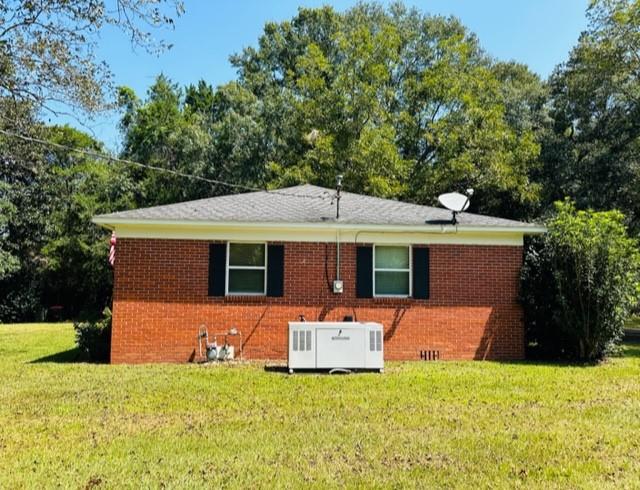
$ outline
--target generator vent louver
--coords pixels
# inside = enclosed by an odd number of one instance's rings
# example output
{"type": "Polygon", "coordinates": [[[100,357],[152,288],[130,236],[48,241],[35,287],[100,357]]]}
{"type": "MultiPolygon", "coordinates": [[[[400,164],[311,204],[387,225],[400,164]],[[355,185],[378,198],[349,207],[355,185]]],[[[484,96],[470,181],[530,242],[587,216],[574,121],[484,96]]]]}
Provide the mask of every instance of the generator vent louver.
{"type": "Polygon", "coordinates": [[[438,350],[421,350],[420,353],[420,359],[429,361],[438,360],[440,359],[440,351],[438,350]]]}
{"type": "Polygon", "coordinates": [[[369,333],[369,350],[372,351],[378,351],[378,352],[382,350],[382,332],[378,330],[371,330],[369,333]]]}
{"type": "Polygon", "coordinates": [[[311,351],[312,345],[312,332],[309,330],[295,330],[292,332],[293,340],[293,351],[311,351]]]}

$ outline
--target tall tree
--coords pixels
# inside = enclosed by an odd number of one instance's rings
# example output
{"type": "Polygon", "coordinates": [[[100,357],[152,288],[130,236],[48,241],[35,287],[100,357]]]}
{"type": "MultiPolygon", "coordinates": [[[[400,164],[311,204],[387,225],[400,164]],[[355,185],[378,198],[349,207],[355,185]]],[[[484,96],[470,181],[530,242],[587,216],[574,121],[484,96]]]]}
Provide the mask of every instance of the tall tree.
{"type": "Polygon", "coordinates": [[[599,209],[619,208],[625,212],[633,231],[640,232],[640,126],[640,0],[600,0],[592,2],[587,12],[589,25],[565,64],[559,66],[551,78],[551,99],[554,122],[553,131],[543,148],[545,201],[550,202],[568,195],[574,198],[578,206],[599,209]]]}
{"type": "MultiPolygon", "coordinates": [[[[106,163],[71,151],[31,143],[0,136],[0,151],[6,154],[9,146],[13,160],[6,160],[0,168],[0,198],[4,198],[14,212],[3,216],[1,247],[13,258],[11,270],[0,279],[0,321],[14,321],[40,318],[49,306],[62,305],[65,316],[72,317],[100,312],[108,302],[111,292],[111,275],[106,261],[108,246],[104,231],[90,224],[91,217],[96,214],[127,208],[133,206],[133,184],[122,165],[106,163]]],[[[35,124],[30,126],[32,135],[70,148],[102,152],[102,145],[87,135],[69,127],[46,127],[35,124]]],[[[23,113],[18,119],[26,120],[23,113]]]]}
{"type": "Polygon", "coordinates": [[[346,188],[382,196],[401,197],[423,203],[432,203],[439,192],[473,186],[479,191],[475,200],[477,210],[515,216],[537,200],[538,188],[530,183],[528,168],[536,162],[539,146],[530,127],[512,127],[500,98],[501,82],[492,69],[492,61],[482,52],[475,37],[455,19],[425,15],[397,4],[387,9],[375,4],[361,4],[341,14],[330,8],[303,9],[290,21],[267,24],[257,49],[250,47],[231,58],[240,75],[239,83],[260,101],[267,141],[261,164],[268,166],[267,183],[274,185],[305,180],[331,186],[337,173],[344,173],[346,188]]]}
{"type": "MultiPolygon", "coordinates": [[[[193,105],[185,106],[183,91],[166,77],[161,74],[150,88],[145,101],[140,101],[129,88],[121,88],[119,94],[120,103],[125,111],[121,124],[124,140],[123,155],[127,158],[153,166],[189,175],[205,177],[207,173],[207,156],[210,150],[211,139],[205,124],[207,116],[193,105]]],[[[138,182],[136,202],[139,206],[161,204],[205,197],[211,186],[205,182],[179,177],[174,174],[145,169],[130,169],[131,175],[138,182]]],[[[189,92],[192,101],[198,99],[193,88],[189,92]]]]}
{"type": "MultiPolygon", "coordinates": [[[[0,137],[0,321],[28,320],[39,317],[42,309],[54,302],[64,302],[68,314],[76,315],[83,308],[101,311],[110,279],[104,264],[104,257],[97,258],[106,246],[105,234],[89,225],[88,221],[93,212],[118,209],[130,188],[127,174],[98,162],[80,158],[72,152],[65,156],[40,145],[26,142],[3,133],[0,137]]],[[[56,113],[69,110],[81,120],[111,105],[111,75],[108,65],[96,56],[100,32],[106,27],[122,31],[131,41],[133,46],[154,52],[169,47],[164,42],[154,40],[150,32],[173,24],[174,18],[182,14],[183,8],[180,0],[0,0],[0,128],[5,131],[45,139],[51,138],[77,148],[103,149],[97,142],[69,128],[47,128],[38,120],[45,109],[56,113]]]]}
{"type": "MultiPolygon", "coordinates": [[[[540,148],[547,138],[552,126],[552,119],[549,114],[548,102],[549,98],[549,92],[548,85],[540,79],[538,75],[530,71],[526,65],[514,62],[497,62],[492,67],[492,72],[499,82],[499,88],[496,101],[504,108],[504,116],[507,124],[519,137],[527,139],[530,143],[540,148]]],[[[529,199],[514,203],[510,198],[509,193],[502,192],[494,195],[495,203],[493,208],[500,210],[510,206],[515,206],[520,210],[518,216],[531,219],[546,210],[541,208],[542,203],[536,199],[529,199]]],[[[529,160],[523,169],[527,174],[531,191],[537,194],[542,194],[543,168],[538,157],[529,160]]]]}
{"type": "Polygon", "coordinates": [[[10,200],[8,195],[9,185],[4,182],[0,182],[0,281],[19,268],[19,259],[9,250],[10,246],[8,238],[9,233],[8,226],[11,219],[15,216],[16,208],[10,200]]]}
{"type": "MultiPolygon", "coordinates": [[[[48,223],[47,218],[52,200],[45,190],[46,173],[47,167],[40,147],[29,143],[0,134],[0,194],[3,205],[9,212],[3,216],[1,246],[8,261],[5,265],[7,272],[0,280],[0,321],[11,321],[33,319],[39,307],[41,294],[41,284],[39,280],[40,263],[38,252],[45,239],[48,223]]],[[[35,112],[30,104],[0,98],[0,114],[5,116],[0,121],[0,128],[13,132],[28,131],[31,136],[43,137],[42,126],[37,123],[35,112]]]]}
{"type": "Polygon", "coordinates": [[[231,82],[215,90],[204,81],[187,87],[184,92],[166,77],[161,74],[150,89],[145,100],[139,100],[129,88],[120,88],[120,104],[124,110],[121,126],[124,138],[123,156],[146,164],[181,173],[183,176],[151,170],[135,170],[131,173],[139,184],[138,205],[150,205],[195,199],[235,191],[235,187],[184,177],[188,175],[254,187],[265,186],[270,141],[264,107],[267,104],[237,82],[231,82]]]}
{"type": "MultiPolygon", "coordinates": [[[[105,238],[105,231],[89,223],[93,215],[132,207],[134,184],[121,164],[109,163],[67,150],[45,150],[44,156],[47,163],[47,185],[45,191],[52,199],[51,209],[47,219],[49,223],[45,240],[38,253],[41,262],[42,280],[42,301],[45,306],[62,305],[67,317],[89,316],[100,311],[111,303],[112,277],[107,260],[109,243],[105,238]]],[[[98,151],[102,151],[101,144],[85,134],[67,126],[57,126],[46,129],[48,140],[70,148],[98,151]]]]}
{"type": "Polygon", "coordinates": [[[111,1],[91,0],[0,0],[0,96],[23,102],[28,101],[38,108],[48,108],[53,111],[58,111],[61,104],[90,113],[105,107],[111,86],[111,74],[107,64],[97,58],[96,49],[100,31],[106,25],[120,30],[131,39],[133,45],[152,51],[164,49],[168,45],[155,41],[149,30],[173,25],[175,17],[183,13],[183,5],[179,0],[115,0],[111,1]]]}

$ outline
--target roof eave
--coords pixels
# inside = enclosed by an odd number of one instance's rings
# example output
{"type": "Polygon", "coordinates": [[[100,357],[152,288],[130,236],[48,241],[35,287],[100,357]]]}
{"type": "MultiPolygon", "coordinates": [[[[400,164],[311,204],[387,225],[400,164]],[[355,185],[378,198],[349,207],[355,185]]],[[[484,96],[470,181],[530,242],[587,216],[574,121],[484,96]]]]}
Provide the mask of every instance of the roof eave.
{"type": "Polygon", "coordinates": [[[190,220],[144,220],[125,218],[118,218],[102,216],[96,216],[92,218],[92,222],[111,231],[119,225],[130,227],[154,227],[161,226],[165,227],[224,228],[301,229],[345,230],[356,231],[364,230],[379,231],[423,232],[428,233],[444,233],[455,230],[459,232],[521,233],[525,235],[537,235],[545,233],[548,229],[541,225],[507,226],[494,225],[490,226],[478,225],[464,225],[460,224],[454,225],[422,225],[366,224],[342,223],[334,221],[312,223],[278,222],[241,222],[235,221],[231,222],[190,220]]]}

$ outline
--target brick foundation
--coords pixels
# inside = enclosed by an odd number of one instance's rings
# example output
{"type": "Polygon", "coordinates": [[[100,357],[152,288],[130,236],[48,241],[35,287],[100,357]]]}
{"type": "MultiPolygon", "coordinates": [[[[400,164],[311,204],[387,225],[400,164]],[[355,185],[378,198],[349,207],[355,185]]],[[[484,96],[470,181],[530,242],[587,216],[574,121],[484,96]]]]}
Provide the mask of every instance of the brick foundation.
{"type": "Polygon", "coordinates": [[[517,246],[430,245],[430,298],[426,300],[386,298],[362,299],[355,297],[355,245],[341,244],[341,275],[346,289],[341,296],[331,293],[331,283],[335,277],[335,244],[292,242],[285,243],[285,297],[275,298],[245,296],[220,298],[208,297],[208,242],[189,240],[119,239],[116,256],[111,361],[115,363],[166,362],[185,362],[198,357],[197,331],[200,324],[205,322],[210,333],[226,331],[234,325],[244,334],[244,357],[258,359],[287,359],[287,322],[304,315],[307,320],[341,320],[348,315],[359,321],[378,321],[385,326],[385,358],[391,360],[419,360],[421,350],[439,350],[441,359],[520,359],[524,357],[524,334],[521,309],[517,301],[519,274],[522,262],[522,248],[517,246]]]}

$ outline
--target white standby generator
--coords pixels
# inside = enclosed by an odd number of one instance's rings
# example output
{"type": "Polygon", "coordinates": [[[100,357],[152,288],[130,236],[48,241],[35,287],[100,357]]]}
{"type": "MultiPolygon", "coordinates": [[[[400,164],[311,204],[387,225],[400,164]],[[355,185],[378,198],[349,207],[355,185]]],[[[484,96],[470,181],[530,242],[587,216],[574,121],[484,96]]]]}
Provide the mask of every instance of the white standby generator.
{"type": "Polygon", "coordinates": [[[365,322],[289,322],[289,335],[288,366],[290,374],[299,369],[321,369],[338,370],[369,369],[383,371],[384,366],[383,355],[383,327],[381,323],[365,322]]]}

